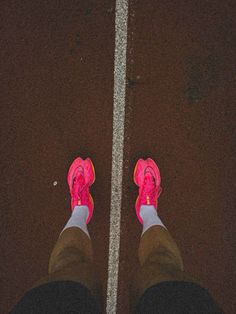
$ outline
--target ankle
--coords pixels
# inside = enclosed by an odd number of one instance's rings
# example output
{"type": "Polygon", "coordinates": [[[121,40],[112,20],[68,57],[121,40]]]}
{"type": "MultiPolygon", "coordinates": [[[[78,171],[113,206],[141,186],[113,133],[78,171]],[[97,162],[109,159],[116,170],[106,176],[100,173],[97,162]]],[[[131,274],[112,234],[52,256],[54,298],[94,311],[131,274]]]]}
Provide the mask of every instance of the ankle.
{"type": "Polygon", "coordinates": [[[140,215],[143,221],[143,228],[142,235],[150,228],[153,226],[158,225],[156,226],[161,226],[167,229],[160,219],[154,206],[152,205],[142,205],[140,208],[140,215]]]}

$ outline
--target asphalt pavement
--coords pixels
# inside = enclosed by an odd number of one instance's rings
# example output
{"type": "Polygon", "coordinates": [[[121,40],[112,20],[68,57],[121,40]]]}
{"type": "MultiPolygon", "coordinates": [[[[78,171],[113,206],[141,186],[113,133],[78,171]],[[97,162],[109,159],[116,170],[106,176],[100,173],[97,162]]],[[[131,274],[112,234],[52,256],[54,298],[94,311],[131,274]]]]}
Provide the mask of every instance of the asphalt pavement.
{"type": "MultiPolygon", "coordinates": [[[[163,192],[159,204],[159,215],[181,249],[186,271],[200,280],[227,313],[234,314],[236,307],[234,295],[236,254],[235,247],[235,101],[236,38],[235,7],[234,1],[143,1],[131,0],[129,4],[124,143],[123,174],[117,304],[117,314],[129,313],[129,282],[138,265],[137,250],[141,233],[141,227],[135,215],[134,206],[138,190],[133,182],[133,169],[138,158],[152,157],[157,163],[161,171],[163,192]]],[[[96,181],[91,190],[95,204],[95,210],[89,228],[94,248],[95,266],[101,279],[106,300],[111,192],[113,109],[115,30],[115,1],[61,1],[37,2],[26,0],[21,2],[9,1],[0,4],[1,48],[0,54],[1,100],[0,112],[1,120],[1,160],[0,242],[1,258],[0,266],[1,290],[0,313],[7,313],[19,299],[36,281],[47,273],[48,262],[51,251],[70,214],[70,199],[66,179],[68,169],[75,156],[89,157],[93,160],[96,171],[96,181]]]]}

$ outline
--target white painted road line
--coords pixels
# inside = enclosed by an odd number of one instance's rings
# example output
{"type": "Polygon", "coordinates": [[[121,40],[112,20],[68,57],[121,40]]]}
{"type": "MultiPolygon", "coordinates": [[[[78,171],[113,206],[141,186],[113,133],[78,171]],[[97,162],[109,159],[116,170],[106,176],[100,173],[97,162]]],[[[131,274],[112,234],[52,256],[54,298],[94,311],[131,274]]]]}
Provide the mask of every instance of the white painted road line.
{"type": "Polygon", "coordinates": [[[119,264],[120,234],[121,207],[122,195],[123,156],[124,140],[125,101],[126,85],[126,61],[127,39],[128,6],[128,0],[116,0],[115,32],[115,44],[114,67],[114,87],[113,110],[113,132],[112,155],[112,165],[111,188],[111,200],[110,223],[109,249],[108,272],[107,295],[106,312],[109,314],[115,314],[117,305],[118,276],[119,264]]]}

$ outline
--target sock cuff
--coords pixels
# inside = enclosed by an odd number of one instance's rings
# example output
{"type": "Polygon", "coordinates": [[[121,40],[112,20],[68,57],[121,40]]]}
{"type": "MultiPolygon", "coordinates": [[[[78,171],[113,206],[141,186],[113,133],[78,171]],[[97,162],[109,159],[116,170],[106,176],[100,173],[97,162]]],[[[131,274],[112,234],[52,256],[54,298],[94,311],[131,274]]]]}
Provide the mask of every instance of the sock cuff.
{"type": "Polygon", "coordinates": [[[72,212],[71,216],[79,216],[83,215],[86,217],[86,221],[89,215],[89,210],[88,206],[84,205],[77,205],[79,206],[75,206],[72,212]]]}
{"type": "Polygon", "coordinates": [[[163,223],[158,215],[157,211],[153,205],[142,205],[140,209],[140,215],[143,220],[143,229],[142,234],[147,231],[147,230],[153,226],[161,226],[167,229],[163,223]]]}
{"type": "Polygon", "coordinates": [[[143,220],[143,216],[148,215],[158,215],[156,208],[152,205],[141,205],[139,215],[140,213],[140,215],[143,220]]]}

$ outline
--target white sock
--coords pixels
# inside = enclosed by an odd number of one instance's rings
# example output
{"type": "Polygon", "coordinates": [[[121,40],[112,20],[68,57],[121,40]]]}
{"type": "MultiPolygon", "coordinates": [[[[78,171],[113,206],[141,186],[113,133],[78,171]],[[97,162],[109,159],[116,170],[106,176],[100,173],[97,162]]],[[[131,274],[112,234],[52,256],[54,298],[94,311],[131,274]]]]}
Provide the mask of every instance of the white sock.
{"type": "Polygon", "coordinates": [[[162,226],[167,229],[160,219],[154,206],[152,205],[142,205],[140,209],[140,215],[143,220],[143,229],[142,234],[143,236],[144,232],[148,230],[149,228],[153,226],[158,225],[162,226]]]}
{"type": "Polygon", "coordinates": [[[61,233],[66,229],[72,227],[77,227],[81,229],[83,231],[90,237],[87,227],[86,221],[89,214],[89,210],[87,206],[75,206],[75,207],[70,218],[64,228],[61,233]]]}

